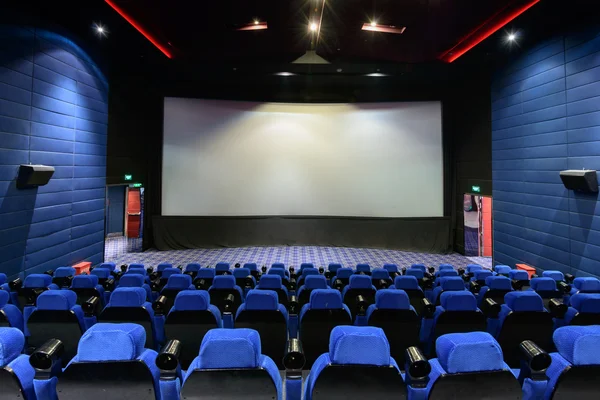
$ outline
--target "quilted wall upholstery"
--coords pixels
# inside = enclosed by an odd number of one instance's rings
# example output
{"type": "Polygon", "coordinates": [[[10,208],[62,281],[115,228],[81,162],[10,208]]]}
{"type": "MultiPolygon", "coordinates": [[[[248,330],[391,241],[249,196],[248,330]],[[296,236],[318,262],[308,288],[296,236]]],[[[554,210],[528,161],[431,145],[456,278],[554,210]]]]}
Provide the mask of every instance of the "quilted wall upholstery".
{"type": "Polygon", "coordinates": [[[86,260],[96,264],[103,261],[106,163],[108,84],[101,72],[85,52],[68,38],[49,31],[28,27],[0,25],[0,271],[12,277],[21,276],[86,260]],[[15,182],[19,164],[29,163],[55,166],[55,173],[48,185],[35,189],[17,190],[15,182]]]}
{"type": "Polygon", "coordinates": [[[564,188],[559,177],[559,170],[582,168],[600,170],[600,27],[578,33],[552,38],[527,51],[496,74],[492,87],[492,159],[494,210],[494,263],[512,265],[523,262],[540,269],[555,269],[581,276],[600,276],[600,204],[596,195],[577,194],[564,188]]]}

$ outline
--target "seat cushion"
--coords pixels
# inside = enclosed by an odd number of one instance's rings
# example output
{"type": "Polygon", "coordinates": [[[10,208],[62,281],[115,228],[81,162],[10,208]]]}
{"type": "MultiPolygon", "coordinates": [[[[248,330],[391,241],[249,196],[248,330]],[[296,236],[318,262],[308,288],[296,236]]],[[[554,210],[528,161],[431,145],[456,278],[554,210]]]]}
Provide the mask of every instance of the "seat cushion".
{"type": "Polygon", "coordinates": [[[175,298],[173,310],[176,311],[188,311],[192,310],[199,311],[207,310],[210,303],[210,296],[208,292],[204,290],[183,290],[177,294],[176,298],[175,298]]]}
{"type": "Polygon", "coordinates": [[[574,365],[600,365],[600,337],[600,326],[596,325],[590,326],[568,326],[559,328],[553,333],[553,338],[557,348],[561,356],[574,365]]]}
{"type": "Polygon", "coordinates": [[[490,334],[486,332],[472,332],[470,333],[456,333],[443,335],[438,338],[436,342],[436,350],[439,363],[449,374],[486,371],[501,370],[505,368],[502,351],[500,346],[490,334]]]}
{"type": "Polygon", "coordinates": [[[384,289],[377,291],[375,298],[376,307],[379,309],[410,309],[410,300],[408,296],[404,290],[392,289],[384,289]]]}
{"type": "Polygon", "coordinates": [[[249,368],[254,368],[258,367],[261,350],[260,338],[258,332],[252,329],[223,329],[217,328],[209,331],[202,340],[198,360],[198,368],[205,369],[249,368]]]}
{"type": "Polygon", "coordinates": [[[390,365],[390,347],[384,332],[381,328],[371,327],[337,326],[331,331],[329,346],[329,356],[333,364],[349,364],[370,365],[385,366],[390,365]]]}
{"type": "Polygon", "coordinates": [[[25,339],[23,333],[19,329],[11,327],[2,327],[0,330],[0,368],[4,367],[7,365],[19,356],[23,350],[25,339]]]}
{"type": "Polygon", "coordinates": [[[529,311],[544,311],[544,307],[542,298],[536,293],[532,291],[515,291],[505,294],[505,303],[508,307],[514,311],[524,312],[529,311]]]}
{"type": "Polygon", "coordinates": [[[69,290],[47,290],[42,293],[38,296],[36,304],[39,310],[69,310],[76,305],[77,299],[77,294],[69,290]]]}
{"type": "Polygon", "coordinates": [[[84,333],[79,342],[77,355],[79,361],[117,361],[134,360],[144,351],[144,347],[146,340],[146,333],[143,327],[139,325],[130,323],[122,323],[118,324],[108,323],[99,323],[94,325],[84,333]]]}

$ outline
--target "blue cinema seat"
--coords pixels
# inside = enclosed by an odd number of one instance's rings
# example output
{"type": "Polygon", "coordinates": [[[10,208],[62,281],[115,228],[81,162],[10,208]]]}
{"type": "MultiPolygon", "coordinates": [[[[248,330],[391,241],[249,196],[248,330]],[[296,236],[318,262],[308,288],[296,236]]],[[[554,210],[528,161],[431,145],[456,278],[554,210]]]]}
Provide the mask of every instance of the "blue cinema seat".
{"type": "Polygon", "coordinates": [[[5,327],[11,327],[16,328],[23,332],[23,316],[20,310],[14,305],[8,303],[10,298],[10,292],[0,289],[0,328],[5,327]]]}
{"type": "Polygon", "coordinates": [[[421,319],[412,306],[411,306],[409,298],[405,291],[394,289],[384,289],[377,291],[375,298],[375,304],[370,305],[366,314],[366,318],[368,326],[374,326],[383,329],[390,346],[390,354],[400,365],[404,365],[405,359],[405,352],[408,347],[419,345],[420,337],[421,319]]]}
{"type": "Polygon", "coordinates": [[[70,286],[72,280],[76,273],[75,268],[71,267],[58,267],[54,272],[52,276],[52,283],[56,284],[60,288],[66,288],[70,286]]]}
{"type": "Polygon", "coordinates": [[[117,288],[140,288],[144,289],[146,301],[153,301],[153,296],[152,291],[149,285],[145,281],[145,276],[139,273],[134,272],[122,276],[119,281],[117,288]]]}
{"type": "Polygon", "coordinates": [[[315,268],[316,270],[314,263],[301,263],[299,272],[301,275],[303,271],[308,268],[315,268]]]}
{"type": "Polygon", "coordinates": [[[243,268],[250,270],[250,272],[254,278],[258,280],[260,277],[260,273],[258,269],[258,265],[255,263],[245,263],[243,266],[243,268]]]}
{"type": "Polygon", "coordinates": [[[477,301],[474,295],[468,291],[464,290],[462,291],[449,291],[443,292],[440,296],[440,306],[437,306],[433,318],[424,318],[421,333],[423,341],[429,347],[428,354],[435,354],[435,345],[437,338],[443,335],[451,333],[460,333],[481,331],[485,332],[487,328],[487,321],[485,316],[477,306],[477,301]]]}
{"type": "Polygon", "coordinates": [[[4,399],[13,399],[36,400],[33,381],[35,372],[29,361],[29,357],[20,353],[24,350],[25,340],[22,331],[16,328],[6,327],[0,327],[0,397],[4,399]]]}
{"type": "Polygon", "coordinates": [[[103,286],[99,284],[99,279],[97,275],[76,275],[71,282],[70,290],[76,293],[77,297],[77,304],[81,305],[87,301],[91,297],[97,297],[99,300],[97,312],[99,312],[105,305],[105,291],[103,286]]]}
{"type": "Polygon", "coordinates": [[[282,268],[271,268],[267,273],[267,274],[262,276],[264,276],[275,275],[280,277],[282,281],[282,284],[289,290],[290,288],[289,275],[285,273],[288,272],[282,268]]]}
{"type": "Polygon", "coordinates": [[[52,276],[45,274],[31,274],[26,277],[21,288],[19,289],[17,294],[18,306],[23,312],[24,317],[27,317],[36,303],[37,297],[43,292],[47,290],[56,290],[60,288],[57,285],[52,283],[52,276]]]}
{"type": "Polygon", "coordinates": [[[526,340],[530,340],[536,343],[539,347],[548,352],[553,349],[552,340],[552,333],[554,324],[552,316],[544,307],[542,299],[538,294],[532,291],[515,291],[505,294],[505,302],[501,307],[497,328],[490,329],[502,348],[506,363],[513,368],[519,367],[521,356],[518,344],[526,340]]]}
{"type": "MultiPolygon", "coordinates": [[[[161,400],[160,372],[156,364],[157,352],[144,347],[147,342],[146,332],[140,325],[132,323],[113,324],[109,323],[101,323],[95,325],[86,332],[81,339],[76,354],[60,376],[55,386],[61,400],[81,400],[120,399],[161,400]]],[[[50,386],[54,383],[50,381],[45,384],[50,386]]],[[[36,385],[36,390],[43,385],[36,385]]]]}
{"type": "Polygon", "coordinates": [[[551,299],[557,299],[562,300],[564,297],[564,293],[557,288],[557,282],[553,278],[547,277],[540,277],[531,279],[530,284],[531,286],[529,290],[534,291],[543,299],[544,307],[549,310],[549,303],[551,299]]]}
{"type": "Polygon", "coordinates": [[[436,344],[436,350],[437,358],[430,359],[431,370],[426,388],[420,389],[409,388],[409,398],[434,400],[445,399],[477,400],[481,399],[492,400],[522,399],[522,390],[518,380],[504,360],[501,348],[491,335],[485,332],[472,332],[470,333],[456,333],[444,335],[438,338],[436,344]]]}
{"type": "Polygon", "coordinates": [[[424,273],[428,272],[427,271],[427,266],[426,268],[425,264],[419,263],[415,263],[411,265],[409,269],[416,269],[420,270],[424,273]]]}
{"type": "Polygon", "coordinates": [[[152,308],[152,304],[146,301],[146,293],[143,288],[135,287],[118,287],[112,294],[109,302],[98,317],[98,322],[109,323],[118,323],[131,322],[142,326],[146,333],[145,337],[146,343],[144,347],[154,349],[158,348],[160,335],[157,335],[157,330],[163,330],[163,324],[157,329],[156,324],[156,319],[152,308]]]}
{"type": "Polygon", "coordinates": [[[179,340],[182,346],[179,359],[182,369],[187,369],[198,351],[205,335],[211,329],[222,327],[221,313],[216,306],[210,304],[210,296],[208,292],[203,290],[196,290],[194,291],[182,291],[177,294],[174,304],[167,316],[164,327],[166,340],[179,340]]]}
{"type": "Polygon", "coordinates": [[[485,281],[488,277],[493,276],[494,276],[493,272],[488,270],[477,270],[473,272],[473,276],[469,280],[472,281],[476,283],[481,287],[485,286],[485,281]]]}
{"type": "Polygon", "coordinates": [[[481,265],[475,264],[467,264],[465,272],[468,274],[472,274],[476,271],[483,270],[483,268],[481,265]]]}
{"type": "Polygon", "coordinates": [[[191,276],[193,281],[197,275],[198,271],[202,268],[200,264],[198,263],[189,263],[185,268],[183,272],[183,273],[191,276]]]}
{"type": "Polygon", "coordinates": [[[439,271],[448,270],[453,270],[455,269],[453,265],[451,264],[445,263],[441,263],[438,268],[438,273],[439,271]]]}
{"type": "Polygon", "coordinates": [[[234,316],[239,306],[243,303],[244,297],[242,289],[238,286],[237,286],[235,278],[231,275],[218,275],[214,278],[212,286],[208,290],[211,297],[211,303],[215,305],[222,313],[232,313],[234,316]],[[229,296],[233,296],[230,302],[229,296]]]}
{"type": "Polygon", "coordinates": [[[456,270],[452,269],[444,269],[436,272],[435,277],[436,275],[435,283],[439,282],[439,279],[445,277],[454,277],[459,276],[458,272],[456,270]]]}
{"type": "Polygon", "coordinates": [[[176,297],[178,293],[184,290],[195,290],[192,280],[191,276],[184,274],[174,274],[169,277],[166,284],[163,288],[160,293],[161,296],[165,296],[166,298],[165,310],[168,312],[172,307],[176,297]]]}
{"type": "MultiPolygon", "coordinates": [[[[298,279],[297,283],[298,287],[300,287],[304,284],[306,277],[320,275],[318,269],[309,267],[304,269],[303,269],[299,278],[298,279]]],[[[269,271],[270,272],[274,270],[269,271]]]]}
{"type": "Polygon", "coordinates": [[[188,399],[208,398],[213,399],[271,399],[282,400],[283,394],[283,385],[279,371],[272,359],[262,354],[259,334],[253,329],[213,329],[207,333],[202,342],[198,355],[193,361],[186,373],[181,392],[181,398],[188,399]]]}
{"type": "Polygon", "coordinates": [[[600,325],[600,294],[596,293],[582,293],[580,292],[570,297],[570,306],[564,317],[564,325],[578,325],[582,326],[593,325],[600,325]]]}
{"type": "MultiPolygon", "coordinates": [[[[411,306],[415,308],[417,314],[422,315],[423,307],[423,299],[425,298],[425,294],[420,286],[417,278],[408,274],[409,269],[407,271],[407,275],[401,276],[396,276],[394,283],[394,288],[399,289],[405,291],[408,296],[410,300],[411,306]]],[[[417,270],[413,271],[421,272],[417,270]]]]}
{"type": "Polygon", "coordinates": [[[600,391],[600,351],[600,326],[594,326],[571,326],[558,328],[553,335],[554,342],[558,351],[551,354],[552,363],[546,372],[549,379],[543,400],[587,400],[598,399],[600,391]]]}
{"type": "Polygon", "coordinates": [[[542,277],[547,277],[551,278],[557,282],[565,280],[564,275],[561,271],[555,270],[546,270],[542,272],[542,277]]]}
{"type": "Polygon", "coordinates": [[[514,269],[509,272],[509,279],[511,279],[513,286],[516,290],[521,290],[526,289],[530,286],[530,282],[529,275],[527,271],[514,269]]]}
{"type": "Polygon", "coordinates": [[[249,328],[255,330],[259,333],[261,341],[262,353],[272,359],[276,364],[279,369],[284,369],[283,363],[288,335],[288,313],[286,308],[278,302],[278,297],[276,292],[269,290],[250,290],[244,303],[238,308],[235,320],[235,328],[249,328]]]}
{"type": "Polygon", "coordinates": [[[380,268],[374,268],[372,272],[371,278],[373,286],[378,290],[382,289],[386,289],[393,285],[393,281],[390,276],[390,273],[386,269],[380,268]]]}
{"type": "Polygon", "coordinates": [[[406,399],[406,388],[396,360],[390,356],[390,347],[382,329],[373,327],[338,326],[331,331],[328,350],[316,360],[307,378],[304,393],[304,400],[335,399],[406,399]]]}
{"type": "Polygon", "coordinates": [[[257,284],[256,289],[261,290],[272,290],[278,293],[278,297],[279,303],[283,305],[287,308],[289,304],[288,293],[287,287],[283,286],[281,277],[276,275],[263,275],[257,284]]]}
{"type": "Polygon", "coordinates": [[[337,287],[341,292],[345,286],[349,284],[349,279],[355,272],[350,268],[339,268],[336,272],[335,278],[334,276],[331,281],[332,287],[337,287]]]}
{"type": "Polygon", "coordinates": [[[349,280],[349,284],[343,289],[342,294],[343,302],[347,305],[351,312],[354,321],[358,314],[364,316],[368,307],[375,302],[375,298],[376,290],[372,283],[370,276],[364,275],[353,275],[349,280]],[[362,304],[360,304],[358,296],[362,296],[362,304]]]}
{"type": "Polygon", "coordinates": [[[214,279],[216,275],[216,272],[214,268],[202,268],[197,272],[196,277],[193,281],[195,288],[201,290],[208,290],[212,285],[214,279]]]}
{"type": "Polygon", "coordinates": [[[430,301],[436,305],[440,305],[440,297],[443,292],[454,291],[466,291],[464,282],[462,278],[457,276],[450,276],[448,277],[442,277],[437,279],[438,285],[434,287],[433,292],[432,290],[430,301]]]}
{"type": "Polygon", "coordinates": [[[509,266],[505,265],[495,265],[493,269],[496,275],[502,275],[508,277],[510,272],[513,269],[509,266]]]}
{"type": "Polygon", "coordinates": [[[172,263],[164,262],[163,263],[159,263],[157,266],[156,271],[160,277],[161,275],[162,277],[163,272],[168,269],[172,269],[173,267],[172,263]]]}
{"type": "Polygon", "coordinates": [[[226,262],[220,262],[215,265],[215,273],[217,276],[222,275],[231,275],[232,273],[230,269],[230,264],[226,262]]]}
{"type": "Polygon", "coordinates": [[[40,294],[37,300],[37,304],[30,316],[24,321],[30,335],[28,339],[28,347],[33,348],[38,348],[50,339],[58,339],[64,344],[64,351],[62,359],[64,367],[76,353],[79,341],[86,329],[83,310],[80,305],[77,305],[77,295],[73,292],[69,290],[49,290],[40,294]]]}
{"type": "Polygon", "coordinates": [[[400,272],[398,266],[395,264],[389,263],[387,263],[383,265],[383,269],[387,271],[388,271],[389,274],[391,278],[396,278],[394,277],[400,274],[400,272]]]}
{"type": "Polygon", "coordinates": [[[325,277],[320,275],[308,275],[306,279],[304,284],[299,289],[297,295],[299,306],[301,307],[309,302],[311,293],[313,290],[320,289],[328,289],[327,281],[325,277]]]}
{"type": "Polygon", "coordinates": [[[485,286],[481,287],[477,297],[478,301],[478,305],[481,309],[483,303],[486,298],[490,298],[491,299],[498,304],[504,304],[505,295],[509,292],[513,291],[512,283],[510,279],[504,276],[491,276],[485,279],[485,286]]]}
{"type": "Polygon", "coordinates": [[[574,295],[578,293],[600,293],[600,280],[596,278],[592,277],[579,277],[574,279],[570,295],[574,295]]]}
{"type": "Polygon", "coordinates": [[[371,268],[369,264],[364,263],[360,263],[356,265],[355,274],[366,275],[371,275],[371,268]]]}
{"type": "Polygon", "coordinates": [[[233,275],[236,280],[236,284],[246,292],[249,290],[254,289],[256,285],[256,279],[251,274],[250,269],[244,268],[237,268],[233,270],[233,275]]]}
{"type": "Polygon", "coordinates": [[[171,276],[176,275],[180,275],[184,273],[181,270],[177,268],[169,267],[170,268],[165,268],[160,276],[158,287],[153,290],[160,292],[164,288],[168,281],[171,276]]]}
{"type": "Polygon", "coordinates": [[[351,314],[347,306],[343,304],[341,294],[338,290],[332,289],[314,289],[311,294],[309,303],[303,306],[299,316],[299,338],[302,343],[306,361],[304,369],[310,369],[315,360],[322,354],[327,352],[327,341],[322,339],[328,337],[335,326],[344,325],[352,325],[352,319],[351,314]]]}
{"type": "Polygon", "coordinates": [[[338,263],[330,263],[328,266],[327,270],[326,275],[327,276],[329,281],[329,285],[331,285],[331,279],[336,276],[337,272],[340,268],[343,268],[342,264],[338,263]]]}

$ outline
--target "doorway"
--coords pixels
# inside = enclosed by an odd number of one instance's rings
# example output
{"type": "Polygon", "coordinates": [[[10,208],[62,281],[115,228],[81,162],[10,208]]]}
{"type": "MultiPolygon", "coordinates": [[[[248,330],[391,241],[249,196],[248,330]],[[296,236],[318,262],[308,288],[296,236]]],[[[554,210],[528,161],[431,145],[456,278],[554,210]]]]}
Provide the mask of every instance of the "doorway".
{"type": "Polygon", "coordinates": [[[136,253],[142,251],[143,213],[143,198],[144,188],[134,185],[111,185],[106,187],[105,235],[105,249],[104,258],[106,262],[112,262],[121,263],[123,257],[126,257],[127,253],[136,253]]]}
{"type": "Polygon", "coordinates": [[[463,211],[464,213],[464,233],[465,255],[469,257],[483,257],[491,259],[492,255],[492,197],[469,194],[465,194],[463,211]]]}

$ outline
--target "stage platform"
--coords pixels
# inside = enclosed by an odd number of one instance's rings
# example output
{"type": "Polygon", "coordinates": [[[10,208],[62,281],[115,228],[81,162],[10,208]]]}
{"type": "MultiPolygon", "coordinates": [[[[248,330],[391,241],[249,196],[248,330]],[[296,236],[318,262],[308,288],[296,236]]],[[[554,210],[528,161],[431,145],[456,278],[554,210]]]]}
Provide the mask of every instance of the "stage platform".
{"type": "Polygon", "coordinates": [[[333,247],[307,246],[256,247],[182,250],[164,251],[150,250],[143,252],[132,252],[126,238],[109,238],[106,243],[105,252],[105,260],[119,264],[142,263],[148,266],[155,266],[162,262],[169,262],[175,265],[185,265],[192,262],[197,262],[204,266],[208,265],[212,266],[221,261],[230,262],[232,265],[236,263],[255,262],[260,265],[270,265],[275,262],[282,262],[289,266],[297,266],[303,262],[311,262],[318,266],[325,266],[332,262],[338,262],[348,266],[354,266],[358,263],[369,263],[372,268],[381,266],[385,263],[394,263],[401,267],[409,266],[413,263],[424,263],[429,266],[437,266],[442,263],[449,263],[457,267],[463,267],[472,263],[476,263],[490,269],[493,261],[489,257],[466,257],[457,253],[445,254],[433,254],[380,249],[333,247]]]}

